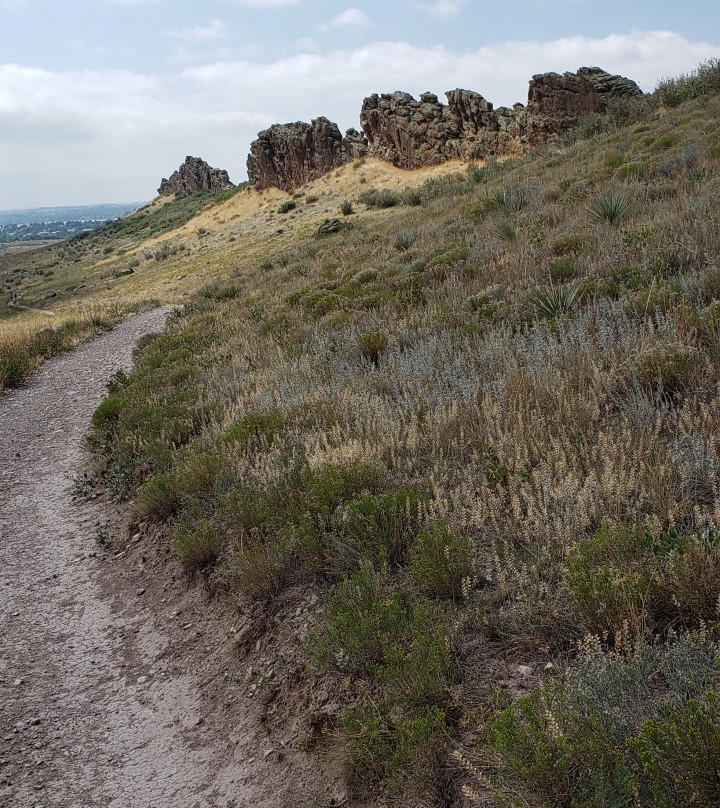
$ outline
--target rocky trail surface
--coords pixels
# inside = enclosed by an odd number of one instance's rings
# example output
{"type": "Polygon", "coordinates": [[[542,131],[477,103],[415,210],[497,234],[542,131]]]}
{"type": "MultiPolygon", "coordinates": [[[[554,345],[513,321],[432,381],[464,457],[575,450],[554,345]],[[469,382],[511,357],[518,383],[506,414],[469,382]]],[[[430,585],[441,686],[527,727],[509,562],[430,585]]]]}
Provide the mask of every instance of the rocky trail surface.
{"type": "Polygon", "coordinates": [[[132,347],[143,334],[161,329],[170,310],[163,308],[131,318],[113,330],[46,364],[24,386],[0,399],[0,805],[15,808],[274,808],[294,803],[284,795],[301,793],[318,772],[298,771],[297,761],[273,743],[257,718],[238,672],[233,627],[207,613],[219,609],[198,586],[190,587],[168,554],[154,546],[152,532],[144,527],[119,546],[103,547],[121,522],[120,510],[102,493],[89,500],[72,494],[85,461],[82,445],[92,411],[103,398],[107,378],[131,365],[132,347]]]}

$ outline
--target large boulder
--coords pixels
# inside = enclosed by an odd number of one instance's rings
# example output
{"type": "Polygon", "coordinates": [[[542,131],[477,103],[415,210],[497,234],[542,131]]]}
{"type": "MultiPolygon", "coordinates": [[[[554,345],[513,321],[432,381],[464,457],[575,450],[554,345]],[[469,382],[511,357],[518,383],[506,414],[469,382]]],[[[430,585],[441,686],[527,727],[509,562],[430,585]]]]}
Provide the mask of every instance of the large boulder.
{"type": "Polygon", "coordinates": [[[168,179],[163,178],[158,190],[159,194],[173,193],[181,197],[188,196],[200,192],[216,193],[234,187],[226,170],[213,168],[206,162],[199,158],[187,156],[184,163],[168,179]]]}
{"type": "Polygon", "coordinates": [[[309,181],[316,179],[334,169],[357,158],[366,152],[365,140],[361,134],[352,129],[343,137],[337,125],[323,116],[309,122],[299,122],[274,125],[258,134],[258,138],[252,143],[247,163],[249,182],[257,189],[276,187],[286,191],[294,190],[309,181]]]}

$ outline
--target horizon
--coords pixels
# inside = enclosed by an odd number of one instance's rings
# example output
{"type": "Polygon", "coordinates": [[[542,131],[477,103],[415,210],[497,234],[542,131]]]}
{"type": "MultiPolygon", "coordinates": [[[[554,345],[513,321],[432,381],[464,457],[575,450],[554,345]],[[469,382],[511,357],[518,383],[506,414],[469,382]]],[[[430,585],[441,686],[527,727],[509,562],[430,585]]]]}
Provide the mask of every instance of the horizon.
{"type": "Polygon", "coordinates": [[[245,163],[252,139],[269,125],[326,116],[344,129],[359,126],[359,110],[366,95],[404,90],[416,97],[426,89],[439,95],[456,86],[479,92],[496,107],[527,102],[527,85],[533,74],[595,65],[633,79],[648,93],[664,77],[689,72],[705,60],[720,55],[720,44],[706,39],[706,31],[720,31],[720,10],[695,0],[682,4],[639,0],[629,8],[620,0],[608,0],[601,20],[590,3],[583,0],[508,0],[501,9],[480,0],[373,0],[342,6],[319,0],[209,0],[200,11],[188,0],[70,0],[61,8],[47,0],[0,0],[0,132],[0,209],[7,211],[100,204],[126,204],[127,199],[153,199],[161,179],[174,171],[190,153],[227,172],[236,185],[246,178],[245,163]],[[98,198],[120,200],[108,203],[86,202],[98,198]]]}

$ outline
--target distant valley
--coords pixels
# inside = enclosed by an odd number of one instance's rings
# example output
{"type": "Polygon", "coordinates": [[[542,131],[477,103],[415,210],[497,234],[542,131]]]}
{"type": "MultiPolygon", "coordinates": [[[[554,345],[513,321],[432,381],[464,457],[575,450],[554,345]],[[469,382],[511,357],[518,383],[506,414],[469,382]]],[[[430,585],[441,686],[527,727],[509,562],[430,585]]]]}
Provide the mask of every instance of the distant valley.
{"type": "Polygon", "coordinates": [[[105,222],[119,218],[139,206],[139,202],[127,203],[103,204],[62,207],[47,207],[19,210],[0,211],[0,243],[7,243],[46,240],[65,239],[96,228],[105,222]]]}

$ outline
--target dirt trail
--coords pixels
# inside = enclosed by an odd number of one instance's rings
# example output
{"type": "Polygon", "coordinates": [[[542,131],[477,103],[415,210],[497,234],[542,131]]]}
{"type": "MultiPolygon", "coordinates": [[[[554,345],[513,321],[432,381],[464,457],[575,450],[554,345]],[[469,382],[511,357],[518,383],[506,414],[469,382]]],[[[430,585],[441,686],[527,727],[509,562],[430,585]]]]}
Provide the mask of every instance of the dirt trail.
{"type": "Polygon", "coordinates": [[[124,551],[102,551],[97,536],[112,520],[114,506],[103,497],[89,502],[74,502],[71,489],[83,463],[82,441],[91,414],[105,393],[105,381],[118,369],[130,366],[132,347],[142,334],[161,329],[169,309],[160,309],[128,319],[114,330],[43,366],[27,385],[0,399],[0,806],[58,808],[199,808],[285,805],[279,794],[302,783],[288,759],[276,751],[253,715],[231,659],[234,647],[223,621],[208,619],[208,606],[165,561],[160,571],[155,548],[141,549],[153,537],[137,535],[124,551]]]}

